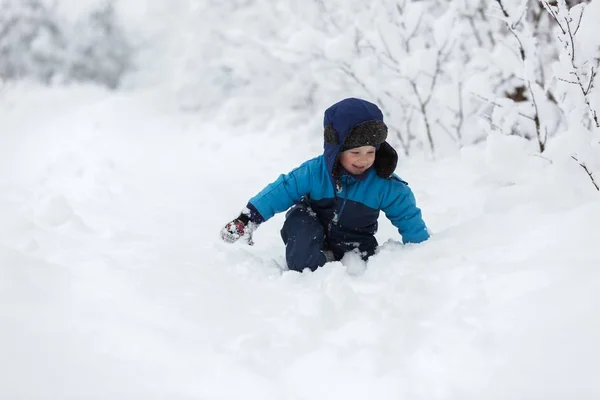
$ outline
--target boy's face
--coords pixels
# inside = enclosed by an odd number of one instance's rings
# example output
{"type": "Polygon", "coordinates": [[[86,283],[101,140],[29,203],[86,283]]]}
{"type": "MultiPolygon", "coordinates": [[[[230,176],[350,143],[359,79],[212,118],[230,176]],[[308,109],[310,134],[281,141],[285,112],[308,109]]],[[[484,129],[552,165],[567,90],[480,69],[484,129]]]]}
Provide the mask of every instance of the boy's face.
{"type": "Polygon", "coordinates": [[[375,156],[376,148],[373,146],[363,146],[344,151],[340,155],[340,163],[350,174],[358,175],[362,174],[372,166],[375,160],[375,156]]]}

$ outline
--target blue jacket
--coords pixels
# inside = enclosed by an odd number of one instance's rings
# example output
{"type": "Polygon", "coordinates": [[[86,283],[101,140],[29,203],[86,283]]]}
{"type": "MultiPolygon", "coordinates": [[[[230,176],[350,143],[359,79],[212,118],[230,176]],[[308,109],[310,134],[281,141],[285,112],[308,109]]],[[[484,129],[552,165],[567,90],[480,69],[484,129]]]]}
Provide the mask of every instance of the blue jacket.
{"type": "Polygon", "coordinates": [[[325,113],[324,125],[333,127],[339,139],[336,144],[325,142],[324,154],[307,161],[287,174],[281,176],[249,200],[248,206],[251,221],[259,224],[269,219],[277,213],[285,211],[296,203],[303,203],[311,207],[325,229],[329,247],[339,255],[356,248],[372,255],[377,245],[374,236],[380,211],[383,211],[401,235],[404,243],[419,243],[430,237],[412,192],[408,185],[393,173],[397,160],[397,154],[386,141],[378,148],[374,166],[359,176],[354,176],[339,168],[338,157],[345,138],[353,127],[362,122],[374,120],[382,121],[383,117],[376,105],[357,99],[347,99],[329,108],[325,113]]]}

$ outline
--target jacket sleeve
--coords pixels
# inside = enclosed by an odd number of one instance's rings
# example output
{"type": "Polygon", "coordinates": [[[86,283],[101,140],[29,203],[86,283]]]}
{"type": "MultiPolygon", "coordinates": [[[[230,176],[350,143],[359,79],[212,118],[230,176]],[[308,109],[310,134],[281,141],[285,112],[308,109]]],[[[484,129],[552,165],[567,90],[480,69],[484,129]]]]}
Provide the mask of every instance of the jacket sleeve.
{"type": "Polygon", "coordinates": [[[384,196],[382,203],[382,210],[397,229],[402,237],[403,243],[419,243],[426,240],[430,237],[425,223],[422,218],[421,210],[416,205],[416,201],[414,195],[411,190],[405,183],[392,179],[390,189],[384,196]]]}
{"type": "Polygon", "coordinates": [[[285,211],[304,196],[310,193],[313,179],[311,172],[312,165],[311,161],[307,161],[289,173],[280,175],[276,180],[268,185],[255,196],[250,199],[247,206],[248,212],[252,221],[259,224],[271,218],[277,213],[285,211]]]}

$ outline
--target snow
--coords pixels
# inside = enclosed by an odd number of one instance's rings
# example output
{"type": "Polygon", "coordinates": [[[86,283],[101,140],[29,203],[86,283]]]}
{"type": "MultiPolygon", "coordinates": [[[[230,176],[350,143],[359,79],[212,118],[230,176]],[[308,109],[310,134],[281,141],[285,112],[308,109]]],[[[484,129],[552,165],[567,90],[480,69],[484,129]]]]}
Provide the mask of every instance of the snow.
{"type": "Polygon", "coordinates": [[[219,232],[264,185],[320,151],[319,132],[307,133],[321,117],[282,134],[275,121],[271,129],[251,131],[227,129],[193,113],[179,112],[162,92],[134,92],[113,94],[91,87],[41,89],[24,84],[6,88],[2,93],[0,153],[0,398],[5,399],[378,399],[594,399],[600,396],[597,374],[600,367],[600,304],[599,195],[581,167],[559,152],[539,157],[534,144],[517,137],[492,136],[487,142],[434,162],[402,159],[396,173],[409,182],[434,236],[423,244],[402,246],[397,233],[384,217],[380,220],[380,251],[366,263],[351,254],[312,273],[287,271],[279,231],[284,215],[278,215],[255,231],[255,247],[220,243],[219,232]]]}

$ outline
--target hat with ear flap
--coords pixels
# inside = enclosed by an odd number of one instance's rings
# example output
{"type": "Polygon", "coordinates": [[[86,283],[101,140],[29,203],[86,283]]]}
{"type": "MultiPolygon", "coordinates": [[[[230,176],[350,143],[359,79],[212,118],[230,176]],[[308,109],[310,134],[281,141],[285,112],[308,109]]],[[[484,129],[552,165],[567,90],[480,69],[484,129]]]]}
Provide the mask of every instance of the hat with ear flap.
{"type": "Polygon", "coordinates": [[[387,127],[383,121],[383,115],[378,106],[365,100],[354,98],[347,98],[336,103],[326,110],[324,116],[324,140],[326,145],[334,146],[359,147],[363,145],[378,145],[385,141],[387,134],[387,127]]]}
{"type": "Polygon", "coordinates": [[[340,152],[354,148],[369,145],[376,147],[377,151],[374,168],[378,175],[385,178],[389,178],[396,168],[398,157],[396,151],[386,141],[388,129],[383,120],[383,115],[378,106],[365,100],[354,98],[347,98],[329,107],[324,114],[324,154],[329,172],[335,180],[337,165],[340,152]]]}

